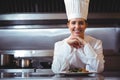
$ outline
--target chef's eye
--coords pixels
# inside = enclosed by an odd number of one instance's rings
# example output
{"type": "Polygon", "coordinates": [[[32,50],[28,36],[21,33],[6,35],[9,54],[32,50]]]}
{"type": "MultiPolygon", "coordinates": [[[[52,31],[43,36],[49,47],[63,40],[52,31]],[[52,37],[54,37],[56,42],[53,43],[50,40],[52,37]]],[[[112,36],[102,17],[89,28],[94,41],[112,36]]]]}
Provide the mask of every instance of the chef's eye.
{"type": "Polygon", "coordinates": [[[74,21],[72,21],[71,24],[73,24],[73,25],[77,23],[74,21]]]}
{"type": "Polygon", "coordinates": [[[82,25],[84,24],[84,21],[81,21],[77,24],[82,25]]]}

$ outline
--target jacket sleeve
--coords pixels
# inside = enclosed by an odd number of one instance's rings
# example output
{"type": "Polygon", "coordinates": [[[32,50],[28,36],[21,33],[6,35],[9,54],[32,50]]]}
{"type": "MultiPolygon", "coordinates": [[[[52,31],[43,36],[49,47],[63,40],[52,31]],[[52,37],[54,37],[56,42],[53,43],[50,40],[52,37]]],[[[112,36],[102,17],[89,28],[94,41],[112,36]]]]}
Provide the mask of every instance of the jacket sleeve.
{"type": "Polygon", "coordinates": [[[61,41],[56,43],[55,42],[54,53],[52,65],[52,71],[55,73],[61,72],[62,71],[70,69],[69,68],[69,60],[72,56],[72,54],[70,54],[71,50],[71,48],[65,41],[61,41]]]}
{"type": "Polygon", "coordinates": [[[104,58],[103,53],[102,42],[99,40],[97,40],[93,48],[88,42],[84,47],[84,54],[85,52],[84,62],[86,65],[86,70],[90,71],[91,72],[98,72],[99,73],[103,71],[104,69],[104,58]]]}

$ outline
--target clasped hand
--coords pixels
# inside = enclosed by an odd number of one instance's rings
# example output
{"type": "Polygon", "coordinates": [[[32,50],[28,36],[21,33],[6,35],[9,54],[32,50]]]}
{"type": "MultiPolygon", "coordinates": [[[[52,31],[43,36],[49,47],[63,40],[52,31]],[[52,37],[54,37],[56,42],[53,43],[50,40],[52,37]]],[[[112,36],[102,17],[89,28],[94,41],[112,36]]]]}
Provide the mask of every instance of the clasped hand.
{"type": "Polygon", "coordinates": [[[73,47],[77,49],[83,47],[86,43],[82,38],[78,37],[70,37],[67,41],[68,44],[72,47],[73,47]]]}

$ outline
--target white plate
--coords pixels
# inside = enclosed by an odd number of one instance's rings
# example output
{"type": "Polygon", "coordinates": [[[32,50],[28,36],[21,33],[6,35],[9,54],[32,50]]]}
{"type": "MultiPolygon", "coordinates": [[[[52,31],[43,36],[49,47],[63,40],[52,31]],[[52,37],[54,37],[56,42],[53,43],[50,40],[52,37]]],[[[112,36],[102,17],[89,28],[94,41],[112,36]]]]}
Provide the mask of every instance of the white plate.
{"type": "Polygon", "coordinates": [[[97,72],[61,72],[56,74],[63,75],[69,75],[67,76],[72,75],[84,75],[95,74],[97,72]]]}

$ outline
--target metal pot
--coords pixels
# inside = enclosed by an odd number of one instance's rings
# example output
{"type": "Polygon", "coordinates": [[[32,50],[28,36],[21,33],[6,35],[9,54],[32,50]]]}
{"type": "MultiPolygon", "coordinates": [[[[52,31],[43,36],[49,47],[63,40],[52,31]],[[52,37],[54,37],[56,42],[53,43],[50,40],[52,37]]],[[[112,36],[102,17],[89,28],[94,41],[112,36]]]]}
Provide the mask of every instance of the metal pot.
{"type": "Polygon", "coordinates": [[[31,60],[29,59],[17,59],[16,62],[17,66],[20,67],[24,68],[29,67],[31,67],[31,60]]]}
{"type": "Polygon", "coordinates": [[[12,64],[14,60],[14,55],[6,54],[1,54],[0,57],[0,66],[8,66],[12,64]]]}

